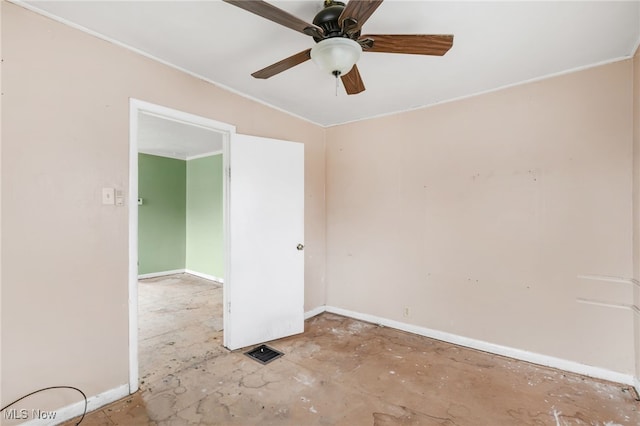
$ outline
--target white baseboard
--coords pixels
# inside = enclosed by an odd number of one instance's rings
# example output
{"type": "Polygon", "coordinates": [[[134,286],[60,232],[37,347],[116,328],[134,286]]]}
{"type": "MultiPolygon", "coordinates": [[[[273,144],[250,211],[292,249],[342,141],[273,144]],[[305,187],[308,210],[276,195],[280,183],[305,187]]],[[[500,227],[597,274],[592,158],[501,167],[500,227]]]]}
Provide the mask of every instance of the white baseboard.
{"type": "Polygon", "coordinates": [[[323,305],[310,310],[304,313],[304,319],[306,320],[310,318],[318,315],[326,311],[326,306],[323,305]]]}
{"type": "MultiPolygon", "coordinates": [[[[55,419],[33,419],[22,424],[22,426],[45,426],[58,425],[74,418],[81,416],[85,409],[85,401],[81,401],[53,411],[55,411],[55,419]]],[[[91,397],[87,398],[87,413],[94,411],[106,405],[116,401],[129,395],[129,384],[125,384],[91,397]]]]}
{"type": "Polygon", "coordinates": [[[325,311],[360,320],[377,324],[458,345],[528,362],[539,365],[546,366],[591,377],[633,386],[638,390],[639,381],[631,375],[613,371],[598,367],[591,366],[568,360],[500,345],[414,325],[335,307],[326,305],[325,311]]]}
{"type": "Polygon", "coordinates": [[[206,274],[195,271],[188,269],[175,269],[177,270],[172,270],[156,272],[138,275],[138,279],[142,279],[153,278],[172,275],[177,274],[186,273],[202,278],[212,281],[215,281],[220,283],[224,283],[223,277],[221,278],[206,274]]]}
{"type": "Polygon", "coordinates": [[[185,269],[184,272],[189,274],[192,275],[212,281],[218,282],[220,283],[224,283],[224,282],[223,278],[221,278],[206,274],[195,271],[189,269],[185,269]]]}
{"type": "Polygon", "coordinates": [[[138,279],[143,279],[152,278],[171,275],[185,273],[186,269],[175,269],[177,270],[172,270],[156,272],[138,275],[138,279]]]}

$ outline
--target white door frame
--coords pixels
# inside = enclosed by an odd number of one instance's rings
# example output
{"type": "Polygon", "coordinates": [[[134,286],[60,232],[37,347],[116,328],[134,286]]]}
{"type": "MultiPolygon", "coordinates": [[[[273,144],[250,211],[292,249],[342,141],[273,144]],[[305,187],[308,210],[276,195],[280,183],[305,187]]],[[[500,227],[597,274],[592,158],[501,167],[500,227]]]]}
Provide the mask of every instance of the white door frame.
{"type": "MultiPolygon", "coordinates": [[[[138,133],[138,115],[142,112],[170,120],[219,132],[223,135],[223,167],[224,171],[223,184],[223,217],[225,241],[225,260],[224,283],[225,288],[229,285],[227,248],[228,240],[228,163],[230,140],[236,131],[235,126],[199,116],[136,99],[130,97],[129,156],[129,195],[128,199],[129,227],[129,267],[128,282],[129,304],[129,392],[134,394],[139,388],[138,339],[138,293],[137,289],[138,277],[138,145],[137,137],[138,133]]],[[[223,316],[224,324],[228,320],[225,312],[223,316]]],[[[226,298],[227,291],[223,290],[223,298],[226,298]]]]}

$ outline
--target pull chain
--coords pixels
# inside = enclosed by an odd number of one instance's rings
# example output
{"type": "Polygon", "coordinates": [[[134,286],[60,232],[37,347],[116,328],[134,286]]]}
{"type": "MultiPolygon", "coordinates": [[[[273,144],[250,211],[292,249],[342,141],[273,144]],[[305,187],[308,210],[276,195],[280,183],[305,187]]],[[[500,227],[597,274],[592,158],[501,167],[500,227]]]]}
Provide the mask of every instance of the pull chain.
{"type": "Polygon", "coordinates": [[[336,71],[338,70],[332,72],[332,73],[335,77],[336,84],[335,85],[335,95],[337,98],[338,94],[339,82],[338,78],[340,75],[340,71],[336,71]]]}

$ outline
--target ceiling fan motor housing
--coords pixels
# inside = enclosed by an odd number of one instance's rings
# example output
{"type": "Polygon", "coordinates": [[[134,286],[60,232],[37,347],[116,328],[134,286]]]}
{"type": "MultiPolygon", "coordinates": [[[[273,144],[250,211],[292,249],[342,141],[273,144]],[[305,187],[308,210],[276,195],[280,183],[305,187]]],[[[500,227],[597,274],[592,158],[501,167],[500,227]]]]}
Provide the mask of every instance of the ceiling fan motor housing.
{"type": "Polygon", "coordinates": [[[355,35],[348,35],[344,33],[338,21],[341,14],[345,7],[345,3],[337,1],[329,0],[325,2],[325,6],[321,11],[317,13],[313,20],[313,24],[323,29],[324,33],[324,37],[322,38],[315,36],[312,38],[317,42],[327,38],[342,37],[354,38],[355,35]]]}

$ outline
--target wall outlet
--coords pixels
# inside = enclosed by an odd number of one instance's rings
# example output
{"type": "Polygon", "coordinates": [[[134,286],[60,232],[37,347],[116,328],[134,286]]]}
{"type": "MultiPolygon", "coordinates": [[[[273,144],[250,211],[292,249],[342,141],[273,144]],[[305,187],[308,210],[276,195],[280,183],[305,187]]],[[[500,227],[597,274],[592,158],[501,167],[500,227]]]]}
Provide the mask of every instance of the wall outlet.
{"type": "Polygon", "coordinates": [[[403,316],[405,317],[409,317],[410,315],[410,309],[409,307],[405,307],[403,311],[403,316]]]}

